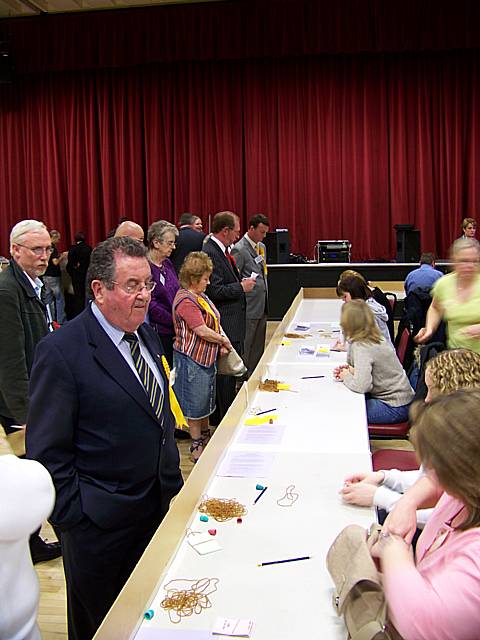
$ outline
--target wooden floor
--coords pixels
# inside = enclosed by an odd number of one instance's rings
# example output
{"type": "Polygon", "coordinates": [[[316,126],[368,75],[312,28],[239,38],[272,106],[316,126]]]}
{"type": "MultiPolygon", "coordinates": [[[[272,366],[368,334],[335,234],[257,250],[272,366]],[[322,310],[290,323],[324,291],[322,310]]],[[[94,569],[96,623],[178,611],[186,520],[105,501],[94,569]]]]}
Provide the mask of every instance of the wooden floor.
{"type": "MultiPolygon", "coordinates": [[[[66,621],[66,599],[62,560],[59,559],[35,566],[40,580],[41,595],[38,619],[43,640],[66,640],[67,636],[66,621]]],[[[180,450],[181,468],[184,479],[188,478],[193,466],[189,459],[189,440],[177,441],[180,450]]],[[[403,440],[391,441],[372,441],[372,450],[386,447],[412,450],[409,442],[403,440]]],[[[42,536],[51,541],[56,539],[51,527],[47,524],[42,529],[42,536]]],[[[267,343],[277,327],[278,322],[269,322],[267,330],[267,343]]]]}

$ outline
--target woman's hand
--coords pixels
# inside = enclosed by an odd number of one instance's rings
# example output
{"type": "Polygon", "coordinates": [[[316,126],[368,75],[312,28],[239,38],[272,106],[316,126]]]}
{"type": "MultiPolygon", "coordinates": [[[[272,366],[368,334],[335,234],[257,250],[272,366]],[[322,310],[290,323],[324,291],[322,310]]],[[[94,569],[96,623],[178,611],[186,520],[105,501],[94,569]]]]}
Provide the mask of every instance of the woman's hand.
{"type": "Polygon", "coordinates": [[[348,369],[349,365],[347,364],[342,364],[334,369],[333,372],[333,376],[335,380],[341,380],[340,375],[342,370],[344,369],[348,369]]]}
{"type": "Polygon", "coordinates": [[[349,504],[354,504],[360,506],[371,506],[373,503],[375,493],[377,489],[377,486],[363,482],[356,483],[345,483],[344,487],[340,491],[343,501],[349,504]]]}
{"type": "Polygon", "coordinates": [[[419,330],[419,331],[414,338],[414,342],[418,344],[425,344],[429,342],[433,334],[424,327],[419,330]]]}
{"type": "Polygon", "coordinates": [[[333,346],[331,347],[330,348],[331,351],[340,352],[345,352],[346,350],[346,344],[341,341],[337,339],[333,346]]]}
{"type": "Polygon", "coordinates": [[[382,570],[385,571],[387,562],[389,566],[392,562],[397,566],[408,564],[413,562],[409,546],[402,537],[389,533],[385,533],[385,529],[383,529],[377,541],[373,546],[371,550],[371,554],[373,558],[378,558],[382,563],[382,570]]]}
{"type": "Polygon", "coordinates": [[[361,472],[355,473],[345,478],[344,483],[347,484],[365,483],[373,485],[378,486],[384,482],[385,476],[384,471],[375,471],[371,472],[361,472]]]}
{"type": "Polygon", "coordinates": [[[417,527],[416,504],[409,500],[408,496],[404,495],[396,504],[392,511],[388,515],[383,526],[383,532],[402,538],[408,544],[410,544],[414,536],[417,527]]]}
{"type": "Polygon", "coordinates": [[[227,336],[223,335],[222,337],[222,341],[220,345],[220,355],[225,355],[229,353],[232,349],[233,348],[231,343],[227,336]]]}

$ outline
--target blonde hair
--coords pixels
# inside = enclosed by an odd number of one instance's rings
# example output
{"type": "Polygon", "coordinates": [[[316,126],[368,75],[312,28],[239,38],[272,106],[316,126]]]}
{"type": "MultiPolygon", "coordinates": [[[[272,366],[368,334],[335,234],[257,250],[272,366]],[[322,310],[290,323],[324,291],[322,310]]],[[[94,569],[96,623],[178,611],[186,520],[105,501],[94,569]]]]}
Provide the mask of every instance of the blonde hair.
{"type": "Polygon", "coordinates": [[[433,469],[442,488],[449,494],[461,500],[466,506],[468,513],[467,517],[457,529],[464,530],[480,526],[480,430],[478,426],[478,417],[480,413],[480,390],[467,390],[463,389],[444,396],[438,396],[429,403],[416,402],[412,407],[410,417],[414,425],[410,433],[418,456],[426,468],[433,469]]]}
{"type": "Polygon", "coordinates": [[[461,389],[465,389],[480,388],[480,355],[472,351],[464,349],[457,349],[453,350],[447,350],[440,353],[426,363],[425,372],[429,372],[431,384],[435,391],[435,394],[448,394],[461,389]]]}
{"type": "Polygon", "coordinates": [[[179,280],[182,287],[187,289],[194,282],[198,283],[201,277],[206,273],[211,274],[213,269],[213,264],[209,256],[205,253],[201,251],[196,251],[188,254],[185,259],[181,267],[179,274],[179,280]]]}
{"type": "Polygon", "coordinates": [[[361,342],[379,344],[383,339],[382,335],[375,321],[373,313],[364,300],[357,299],[345,303],[342,308],[340,324],[345,338],[351,342],[361,342]]]}
{"type": "Polygon", "coordinates": [[[480,243],[474,238],[468,238],[460,238],[454,241],[450,249],[450,259],[454,262],[456,262],[458,257],[459,252],[470,249],[475,249],[480,258],[480,243]]]}

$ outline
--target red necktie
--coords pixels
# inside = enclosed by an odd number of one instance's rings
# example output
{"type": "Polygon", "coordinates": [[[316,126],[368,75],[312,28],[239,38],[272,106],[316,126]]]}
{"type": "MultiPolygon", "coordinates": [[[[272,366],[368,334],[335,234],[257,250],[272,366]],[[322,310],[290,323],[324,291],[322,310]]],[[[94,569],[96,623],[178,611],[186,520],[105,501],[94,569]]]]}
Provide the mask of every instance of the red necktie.
{"type": "Polygon", "coordinates": [[[225,254],[225,255],[232,266],[235,272],[237,271],[236,262],[233,256],[227,250],[225,254]]]}

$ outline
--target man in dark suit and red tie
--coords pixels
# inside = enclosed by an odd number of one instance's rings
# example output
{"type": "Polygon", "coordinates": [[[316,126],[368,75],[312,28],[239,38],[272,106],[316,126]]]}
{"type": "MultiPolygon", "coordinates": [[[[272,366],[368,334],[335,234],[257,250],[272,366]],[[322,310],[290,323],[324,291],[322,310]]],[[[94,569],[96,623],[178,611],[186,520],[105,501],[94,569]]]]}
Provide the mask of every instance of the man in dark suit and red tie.
{"type": "Polygon", "coordinates": [[[100,243],[92,253],[87,280],[93,299],[93,303],[72,321],[40,342],[37,349],[30,382],[31,397],[27,423],[27,456],[41,462],[52,475],[56,491],[56,504],[50,520],[62,530],[62,547],[67,587],[68,627],[70,640],[90,640],[131,573],[182,484],[177,447],[174,440],[175,421],[170,408],[168,382],[162,362],[163,350],[158,336],[144,321],[154,284],[144,245],[130,237],[119,237],[100,243]]]}
{"type": "MultiPolygon", "coordinates": [[[[214,303],[220,313],[222,326],[233,347],[241,355],[243,351],[245,335],[246,309],[246,301],[245,294],[253,290],[255,286],[255,278],[241,278],[230,250],[231,246],[238,240],[240,233],[240,224],[238,216],[232,212],[224,211],[216,214],[213,219],[212,228],[212,235],[204,245],[203,249],[211,258],[213,265],[213,271],[210,277],[210,283],[206,290],[206,294],[214,303]]],[[[217,376],[217,414],[213,420],[220,422],[234,399],[236,382],[234,376],[217,376]]]]}

